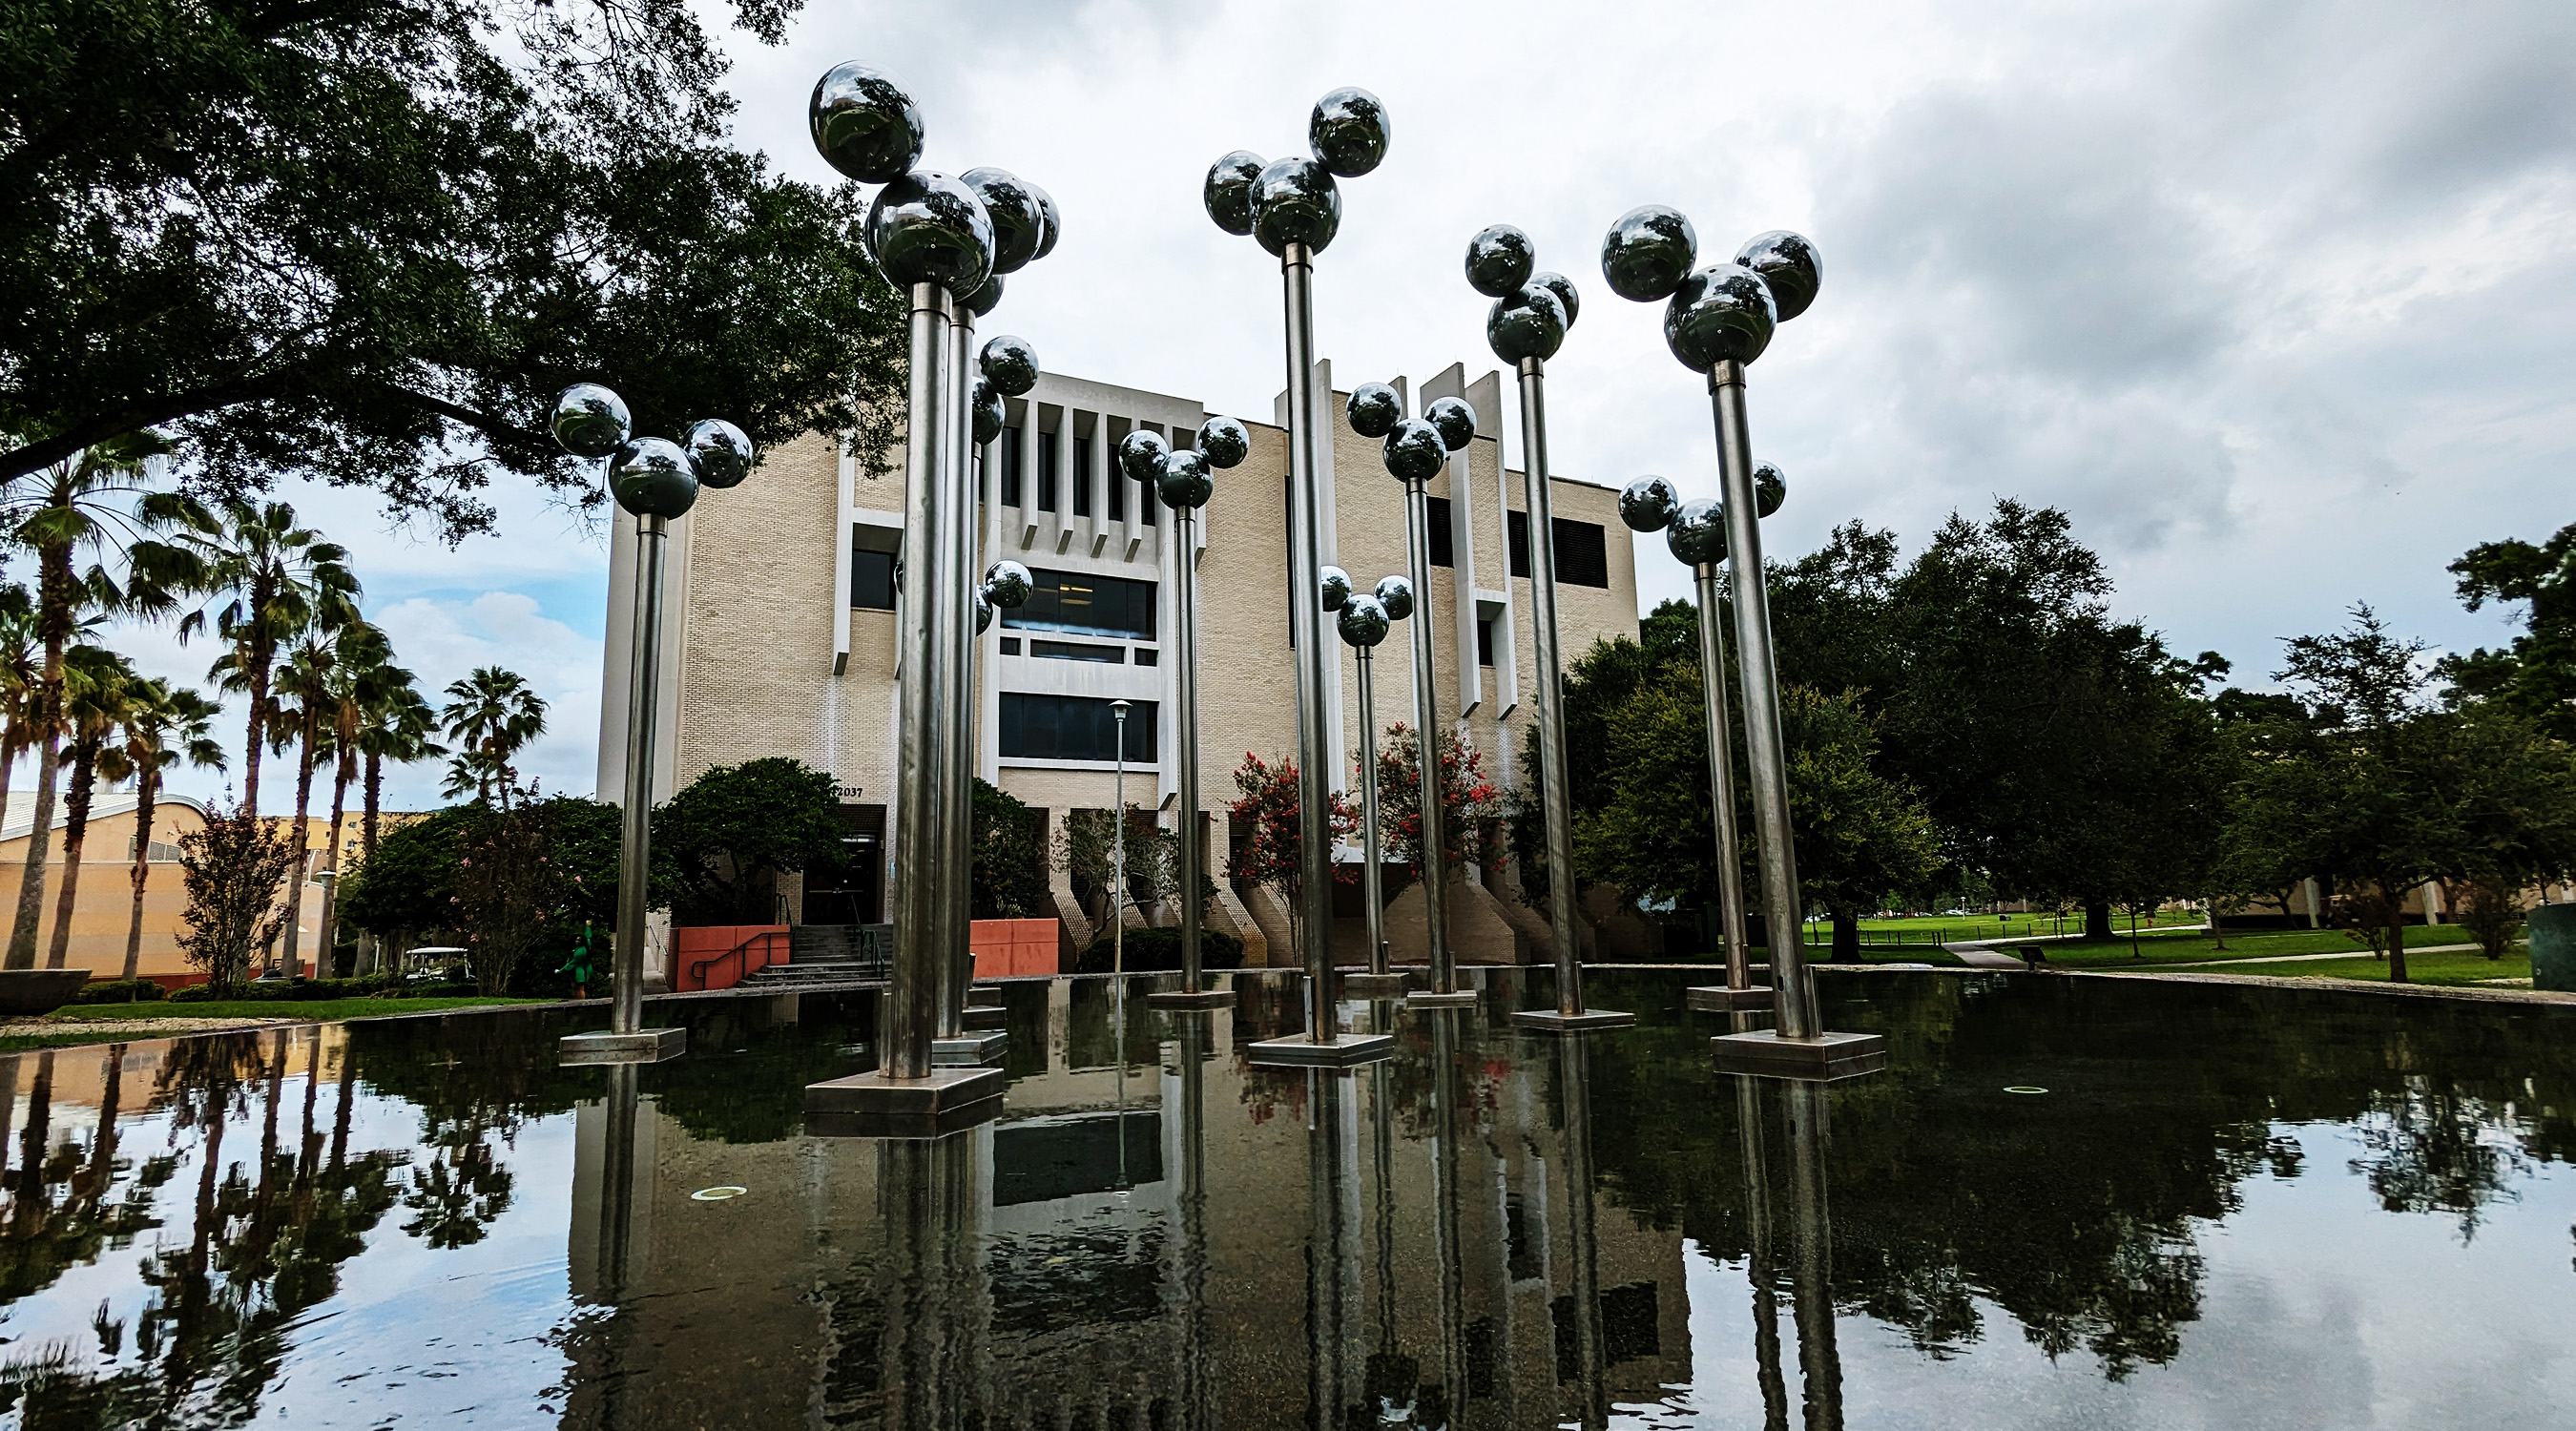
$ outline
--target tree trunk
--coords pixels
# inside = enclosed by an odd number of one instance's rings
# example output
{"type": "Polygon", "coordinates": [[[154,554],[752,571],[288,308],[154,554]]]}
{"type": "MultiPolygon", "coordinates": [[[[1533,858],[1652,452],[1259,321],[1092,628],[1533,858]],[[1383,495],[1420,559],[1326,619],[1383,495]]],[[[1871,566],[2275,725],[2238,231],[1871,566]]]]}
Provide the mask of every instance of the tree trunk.
{"type": "Polygon", "coordinates": [[[2404,938],[2404,923],[2402,911],[2402,891],[2388,886],[2382,886],[2388,897],[2388,941],[2389,981],[2393,983],[2409,983],[2404,938]]]}
{"type": "Polygon", "coordinates": [[[258,806],[262,752],[265,741],[265,710],[270,682],[269,666],[273,651],[268,642],[253,640],[242,661],[249,696],[244,774],[245,783],[240,810],[243,815],[256,818],[258,806]]]}
{"type": "Polygon", "coordinates": [[[2083,902],[2084,928],[2083,940],[2087,942],[2108,942],[2116,939],[2117,935],[2112,922],[2112,908],[2109,900],[2088,898],[2083,902]]]}
{"type": "Polygon", "coordinates": [[[65,967],[89,813],[91,808],[98,747],[96,740],[82,740],[75,744],[73,787],[68,795],[64,853],[66,866],[56,903],[55,919],[46,962],[48,970],[65,967]]]}
{"type": "Polygon", "coordinates": [[[72,596],[68,552],[48,549],[42,559],[42,594],[45,659],[36,712],[41,753],[36,797],[23,877],[9,945],[0,966],[10,970],[33,969],[50,847],[59,754],[59,727],[62,708],[63,655],[72,596]]]}
{"type": "Polygon", "coordinates": [[[381,755],[371,751],[365,757],[362,840],[363,858],[373,858],[377,845],[381,782],[381,755]]]}
{"type": "Polygon", "coordinates": [[[306,863],[309,849],[309,823],[307,818],[313,771],[313,744],[317,722],[308,714],[300,731],[298,769],[286,918],[283,931],[285,976],[291,979],[301,974],[299,921],[302,889],[307,879],[306,863]]]}
{"type": "Polygon", "coordinates": [[[336,901],[346,794],[352,773],[350,761],[344,759],[336,764],[325,864],[334,872],[334,877],[325,888],[320,917],[317,923],[316,977],[327,977],[332,974],[331,963],[334,957],[336,922],[336,901]]]}
{"type": "Polygon", "coordinates": [[[2218,900],[2214,897],[2205,898],[2206,920],[2215,950],[2223,950],[2227,948],[2224,939],[2218,900]]]}
{"type": "Polygon", "coordinates": [[[21,753],[19,741],[22,730],[19,722],[11,721],[4,735],[0,735],[0,824],[5,824],[9,802],[9,780],[14,770],[15,761],[21,753]]]}
{"type": "Polygon", "coordinates": [[[145,897],[149,870],[149,845],[159,781],[159,770],[148,765],[139,773],[136,846],[131,876],[132,902],[122,978],[129,982],[139,977],[139,956],[143,930],[145,897]]]}
{"type": "Polygon", "coordinates": [[[1861,958],[1856,913],[1846,910],[1831,910],[1831,962],[1858,962],[1861,958]]]}

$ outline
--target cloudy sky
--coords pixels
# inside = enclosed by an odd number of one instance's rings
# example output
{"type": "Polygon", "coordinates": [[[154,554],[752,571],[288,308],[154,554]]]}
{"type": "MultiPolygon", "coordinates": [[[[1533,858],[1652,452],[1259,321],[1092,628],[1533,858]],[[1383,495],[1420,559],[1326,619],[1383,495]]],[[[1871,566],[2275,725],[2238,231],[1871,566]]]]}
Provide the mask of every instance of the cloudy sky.
{"type": "MultiPolygon", "coordinates": [[[[2565,496],[2576,451],[2576,104],[2576,8],[2561,4],[2268,3],[1465,6],[958,1],[946,5],[815,3],[776,50],[735,35],[738,139],[804,179],[828,178],[804,133],[804,96],[831,62],[864,57],[909,82],[929,119],[928,168],[1001,164],[1050,188],[1067,224],[1056,253],[1015,278],[996,324],[1032,339],[1053,371],[1202,397],[1212,408],[1266,416],[1283,376],[1276,262],[1208,222],[1197,199],[1206,164],[1237,146],[1272,157],[1301,148],[1311,101],[1337,84],[1367,86],[1390,106],[1395,143],[1379,172],[1345,183],[1343,229],[1318,266],[1317,336],[1340,381],[1484,366],[1483,306],[1458,274],[1465,239],[1488,222],[1518,223],[1586,295],[1580,322],[1550,370],[1551,444],[1560,473],[1608,482],[1659,471],[1695,495],[1715,487],[1704,387],[1661,344],[1657,309],[1622,303],[1599,282],[1599,235],[1627,207],[1668,202],[1692,216],[1707,256],[1774,226],[1808,233],[1826,258],[1824,294],[1752,370],[1756,452],[1790,474],[1792,500],[1765,528],[1773,555],[1801,553],[1851,517],[1896,530],[1911,551],[1940,518],[2009,496],[2064,507],[2118,578],[2117,610],[2144,618],[2182,652],[2216,648],[2257,681],[2277,664],[2278,637],[2331,627],[2358,600],[2445,649],[2508,637],[2496,612],[2462,612],[2442,567],[2478,540],[2543,536],[2576,516],[2565,496]]],[[[529,765],[553,789],[592,787],[605,545],[554,509],[505,496],[502,532],[452,551],[390,530],[362,494],[318,494],[303,509],[356,549],[373,612],[431,684],[494,660],[526,673],[554,703],[553,729],[529,765]]],[[[1686,587],[1658,541],[1639,550],[1648,604],[1686,587]]],[[[432,798],[427,772],[397,787],[398,804],[432,798]]],[[[195,675],[208,652],[152,657],[195,675]]]]}

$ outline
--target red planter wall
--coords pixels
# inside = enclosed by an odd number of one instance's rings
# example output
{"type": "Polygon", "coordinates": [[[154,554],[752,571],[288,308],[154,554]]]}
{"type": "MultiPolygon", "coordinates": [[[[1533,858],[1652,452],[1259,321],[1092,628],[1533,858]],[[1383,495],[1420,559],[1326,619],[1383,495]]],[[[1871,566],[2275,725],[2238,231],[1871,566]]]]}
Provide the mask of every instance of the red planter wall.
{"type": "Polygon", "coordinates": [[[1064,968],[1060,923],[1054,918],[973,921],[970,939],[976,978],[1056,975],[1064,968]]]}
{"type": "Polygon", "coordinates": [[[788,925],[766,926],[717,926],[675,927],[671,933],[670,988],[675,992],[713,991],[733,987],[744,975],[773,963],[784,964],[790,960],[788,925]],[[692,965],[722,956],[750,940],[741,956],[725,959],[697,974],[692,965]]]}

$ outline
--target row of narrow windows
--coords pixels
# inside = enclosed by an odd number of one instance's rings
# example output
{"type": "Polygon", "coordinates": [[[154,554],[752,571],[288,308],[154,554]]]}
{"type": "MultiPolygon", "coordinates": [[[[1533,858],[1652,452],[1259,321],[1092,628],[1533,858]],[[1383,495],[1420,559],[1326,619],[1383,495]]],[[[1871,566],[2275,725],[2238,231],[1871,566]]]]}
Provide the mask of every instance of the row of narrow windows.
{"type": "MultiPolygon", "coordinates": [[[[1094,516],[1093,438],[1076,435],[1072,440],[1072,465],[1070,475],[1063,472],[1059,432],[1037,433],[1038,457],[1033,469],[1026,459],[1026,435],[1023,427],[1007,427],[992,449],[999,474],[1001,505],[1024,506],[1033,486],[1036,510],[1054,513],[1064,510],[1059,499],[1070,496],[1070,514],[1079,517],[1094,516]]],[[[1130,493],[1131,483],[1113,468],[1107,474],[1105,491],[1099,494],[1106,520],[1125,521],[1129,500],[1138,502],[1138,518],[1148,527],[1158,524],[1159,504],[1146,493],[1130,493]]]]}

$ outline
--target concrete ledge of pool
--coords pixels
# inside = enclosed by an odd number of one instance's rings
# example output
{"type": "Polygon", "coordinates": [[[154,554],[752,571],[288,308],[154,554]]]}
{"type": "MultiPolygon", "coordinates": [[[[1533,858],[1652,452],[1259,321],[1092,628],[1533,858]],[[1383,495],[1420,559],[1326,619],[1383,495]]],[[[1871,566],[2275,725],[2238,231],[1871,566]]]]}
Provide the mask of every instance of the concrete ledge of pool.
{"type": "Polygon", "coordinates": [[[932,1041],[932,1060],[935,1065],[978,1066],[998,1061],[1007,1053],[1009,1038],[1006,1032],[994,1029],[978,1029],[970,1024],[966,1032],[955,1038],[937,1038],[932,1041]]]}
{"type": "Polygon", "coordinates": [[[1879,1034],[1827,1032],[1810,1039],[1788,1039],[1770,1030],[1716,1036],[1711,1047],[1719,1071],[1806,1081],[1833,1081],[1879,1071],[1887,1065],[1886,1038],[1879,1034]]]}
{"type": "Polygon", "coordinates": [[[660,1028],[627,1033],[599,1032],[569,1035],[558,1040],[560,1066],[651,1064],[675,1058],[686,1052],[687,1032],[682,1028],[660,1028]]]}
{"type": "Polygon", "coordinates": [[[1530,1031],[1571,1033],[1628,1026],[1636,1023],[1636,1015],[1629,1012],[1605,1010],[1588,1010],[1581,1013],[1567,1014],[1551,1009],[1514,1011],[1510,1021],[1516,1026],[1530,1031]]]}
{"type": "Polygon", "coordinates": [[[1739,1010],[1769,1011],[1774,1005],[1774,990],[1766,985],[1735,989],[1722,986],[1692,986],[1685,991],[1686,1006],[1694,1011],[1728,1012],[1739,1010]]]}
{"type": "Polygon", "coordinates": [[[1245,1052],[1253,1064],[1271,1066],[1344,1067],[1392,1058],[1395,1044],[1392,1035],[1344,1032],[1328,1042],[1297,1035],[1251,1043],[1245,1052]]]}
{"type": "Polygon", "coordinates": [[[1008,1079],[1003,1069],[990,1067],[935,1067],[925,1078],[899,1079],[872,1072],[810,1084],[805,1088],[805,1129],[816,1136],[881,1137],[932,1137],[988,1120],[997,1113],[1008,1079]]]}
{"type": "Polygon", "coordinates": [[[1146,995],[1146,1003],[1150,1006],[1171,1010],[1192,1011],[1209,1011],[1234,1007],[1237,998],[1230,988],[1210,987],[1194,993],[1186,990],[1173,990],[1153,992],[1146,995]]]}

